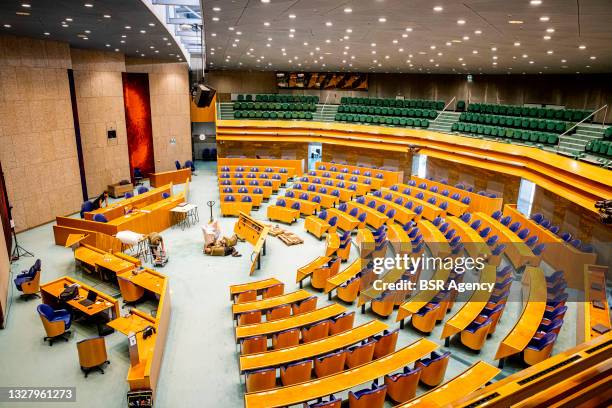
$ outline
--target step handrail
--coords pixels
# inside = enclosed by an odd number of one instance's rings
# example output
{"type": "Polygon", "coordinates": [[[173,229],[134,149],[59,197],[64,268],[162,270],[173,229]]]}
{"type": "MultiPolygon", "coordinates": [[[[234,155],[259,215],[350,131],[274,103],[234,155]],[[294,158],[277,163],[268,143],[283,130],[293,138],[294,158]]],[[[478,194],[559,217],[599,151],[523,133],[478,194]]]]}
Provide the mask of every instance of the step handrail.
{"type": "Polygon", "coordinates": [[[454,95],[453,97],[446,105],[441,112],[444,112],[447,108],[456,98],[454,95]]]}
{"type": "Polygon", "coordinates": [[[325,103],[324,101],[323,106],[320,113],[321,115],[321,119],[323,116],[324,110],[327,104],[328,99],[330,94],[328,93],[326,96],[325,103]]]}
{"type": "MultiPolygon", "coordinates": [[[[607,115],[607,110],[608,106],[606,103],[605,105],[599,108],[595,111],[590,114],[582,120],[579,122],[575,124],[560,135],[559,134],[559,139],[575,128],[588,119],[600,111],[605,108],[606,110],[606,117],[607,115]]],[[[605,118],[604,116],[604,120],[605,122],[605,118]]],[[[603,122],[602,120],[602,124],[603,126],[603,122]]]]}

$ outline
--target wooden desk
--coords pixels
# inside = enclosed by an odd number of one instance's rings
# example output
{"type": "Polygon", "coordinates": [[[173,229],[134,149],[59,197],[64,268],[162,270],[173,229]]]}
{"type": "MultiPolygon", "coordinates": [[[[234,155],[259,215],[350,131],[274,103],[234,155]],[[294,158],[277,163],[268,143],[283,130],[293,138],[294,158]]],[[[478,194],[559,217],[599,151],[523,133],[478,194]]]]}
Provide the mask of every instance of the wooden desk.
{"type": "Polygon", "coordinates": [[[230,286],[230,300],[233,301],[235,296],[241,293],[249,291],[262,291],[270,287],[282,284],[282,282],[275,278],[268,278],[268,279],[233,285],[230,286]]]}
{"type": "Polygon", "coordinates": [[[251,198],[251,203],[253,207],[260,207],[262,203],[264,198],[264,194],[246,193],[226,193],[220,192],[220,199],[221,203],[226,203],[225,198],[230,195],[234,197],[237,202],[242,202],[243,197],[247,196],[251,198]]]}
{"type": "Polygon", "coordinates": [[[235,329],[235,337],[237,342],[246,337],[259,336],[268,336],[286,330],[294,328],[298,328],[329,319],[345,312],[346,308],[336,303],[330,305],[313,311],[290,317],[256,324],[237,326],[235,329]]]}
{"type": "Polygon", "coordinates": [[[273,297],[248,302],[236,303],[232,305],[232,314],[234,315],[252,311],[264,311],[279,306],[299,302],[313,296],[310,292],[301,289],[296,291],[273,297]]]}
{"type": "Polygon", "coordinates": [[[108,323],[108,326],[127,336],[131,333],[136,333],[148,326],[154,326],[155,322],[155,318],[140,311],[134,308],[130,310],[128,315],[119,317],[108,323]]]}
{"type": "MultiPolygon", "coordinates": [[[[409,299],[404,303],[400,305],[396,321],[400,321],[403,326],[403,320],[411,315],[416,313],[424,306],[432,300],[440,291],[434,290],[423,290],[416,293],[416,295],[409,299]]],[[[443,267],[436,271],[430,280],[436,280],[447,281],[450,274],[451,270],[443,267]]]]}
{"type": "MultiPolygon", "coordinates": [[[[381,289],[375,289],[373,285],[365,290],[360,291],[357,305],[362,307],[362,313],[365,313],[365,304],[379,297],[385,290],[381,284],[381,289]]],[[[381,276],[379,275],[377,280],[380,280],[382,284],[386,284],[398,282],[402,277],[406,271],[403,269],[395,268],[381,276]]],[[[391,292],[392,300],[395,304],[400,303],[405,299],[398,300],[396,295],[405,295],[406,291],[395,290],[391,292]]]]}
{"type": "Polygon", "coordinates": [[[376,319],[374,319],[362,325],[340,333],[320,339],[315,341],[277,350],[273,350],[261,353],[241,355],[239,363],[241,373],[247,371],[256,370],[267,367],[277,367],[295,361],[312,358],[336,351],[347,347],[369,338],[382,331],[388,328],[388,325],[376,319]]]}
{"type": "Polygon", "coordinates": [[[388,200],[371,195],[367,195],[365,198],[367,204],[368,203],[373,200],[376,204],[377,209],[380,205],[384,205],[388,208],[385,211],[386,214],[390,209],[394,209],[396,212],[393,219],[403,225],[410,221],[414,220],[417,216],[413,211],[398,204],[388,200]]]}
{"type": "Polygon", "coordinates": [[[504,207],[503,215],[512,217],[512,222],[520,222],[523,228],[528,228],[530,231],[530,237],[534,235],[538,237],[538,244],[543,243],[546,245],[541,257],[556,270],[563,270],[569,287],[583,291],[583,273],[585,265],[590,264],[596,264],[597,253],[586,253],[565,242],[558,236],[549,230],[543,227],[519,212],[515,204],[506,204],[504,207]]]}
{"type": "Polygon", "coordinates": [[[297,269],[296,276],[296,283],[301,283],[301,281],[312,274],[316,270],[322,267],[328,263],[331,259],[331,257],[325,256],[319,256],[309,263],[308,264],[297,269]]]}
{"type": "Polygon", "coordinates": [[[136,266],[135,264],[115,255],[86,244],[82,244],[74,250],[75,261],[76,261],[86,264],[99,273],[100,268],[111,271],[116,275],[124,273],[124,272],[133,270],[136,266]]]}
{"type": "Polygon", "coordinates": [[[349,211],[354,208],[357,208],[360,213],[362,212],[366,212],[366,223],[376,229],[377,229],[388,221],[388,217],[384,214],[380,213],[375,209],[371,208],[366,205],[360,204],[353,201],[348,201],[350,202],[346,202],[348,210],[349,211]]]}
{"type": "Polygon", "coordinates": [[[167,184],[183,184],[187,181],[191,181],[192,172],[190,168],[185,168],[183,169],[163,172],[151,173],[149,174],[150,184],[153,187],[158,187],[167,184]]]}
{"type": "Polygon", "coordinates": [[[332,217],[334,216],[338,217],[337,227],[345,231],[352,231],[358,227],[359,223],[358,219],[352,216],[347,213],[341,211],[336,208],[327,208],[328,217],[332,217]]]}
{"type": "Polygon", "coordinates": [[[387,374],[398,370],[427,355],[438,348],[437,344],[426,339],[421,339],[384,357],[375,360],[371,362],[336,374],[310,381],[266,391],[245,394],[245,408],[266,408],[290,406],[340,392],[360,385],[368,383],[387,374]]]}
{"type": "Polygon", "coordinates": [[[331,208],[335,206],[335,205],[339,203],[339,198],[331,195],[322,193],[296,189],[294,184],[293,190],[300,193],[297,194],[298,198],[300,194],[305,193],[308,195],[308,201],[312,201],[314,197],[319,197],[320,201],[321,207],[326,208],[331,208]]]}
{"type": "MultiPolygon", "coordinates": [[[[504,378],[453,402],[453,407],[470,407],[477,406],[500,407],[539,407],[552,406],[545,400],[550,400],[554,397],[571,394],[572,389],[590,389],[591,378],[600,376],[604,381],[603,391],[609,391],[609,374],[612,369],[612,331],[554,355],[543,361],[504,378]],[[544,401],[537,401],[543,397],[544,401]],[[482,401],[487,401],[483,406],[482,401]]],[[[574,406],[571,404],[566,404],[562,406],[574,406]]]]}
{"type": "Polygon", "coordinates": [[[166,277],[154,270],[146,268],[138,270],[135,269],[121,274],[120,276],[133,284],[141,287],[160,296],[164,286],[166,277]]]}
{"type": "Polygon", "coordinates": [[[410,255],[412,252],[412,245],[411,240],[406,232],[403,227],[397,224],[391,224],[388,229],[387,234],[388,239],[395,251],[395,253],[401,255],[406,254],[410,255]]]}
{"type": "Polygon", "coordinates": [[[252,180],[274,180],[278,181],[282,185],[286,185],[289,178],[288,174],[284,173],[262,172],[226,172],[218,171],[218,178],[222,180],[227,178],[234,179],[243,179],[247,181],[252,180]]]}
{"type": "Polygon", "coordinates": [[[419,192],[423,193],[425,202],[427,201],[432,197],[436,199],[436,205],[440,205],[445,202],[449,205],[446,211],[448,213],[455,216],[459,216],[468,211],[469,206],[459,201],[450,198],[450,192],[449,196],[445,196],[439,193],[435,193],[430,191],[426,189],[421,189],[416,186],[412,186],[405,184],[396,184],[399,190],[398,192],[403,192],[406,188],[411,190],[410,196],[414,196],[419,192]]]}
{"type": "Polygon", "coordinates": [[[487,226],[491,228],[491,232],[488,236],[498,235],[499,239],[498,243],[506,244],[505,253],[515,268],[515,269],[525,265],[537,267],[540,262],[540,257],[535,255],[525,242],[507,227],[486,214],[477,212],[472,214],[472,222],[476,220],[481,220],[481,225],[478,230],[481,230],[487,226]]]}
{"type": "Polygon", "coordinates": [[[397,408],[400,407],[404,408],[411,407],[431,406],[440,407],[450,404],[457,399],[467,395],[481,388],[502,371],[498,368],[494,367],[483,361],[478,361],[465,371],[447,382],[405,403],[394,406],[397,408]]]}
{"type": "Polygon", "coordinates": [[[118,300],[86,284],[68,276],[63,276],[40,286],[42,302],[49,305],[54,306],[58,305],[59,301],[59,295],[64,291],[64,285],[70,285],[75,284],[79,285],[77,298],[64,303],[73,308],[89,316],[92,316],[105,311],[110,311],[111,316],[111,320],[119,316],[119,304],[118,300]],[[79,302],[87,298],[89,291],[94,291],[97,295],[97,299],[93,305],[85,306],[79,302]]]}
{"type": "Polygon", "coordinates": [[[328,293],[342,284],[346,282],[356,276],[362,269],[362,262],[361,258],[357,258],[346,268],[335,275],[327,279],[327,281],[324,289],[324,293],[328,293]]]}
{"type": "Polygon", "coordinates": [[[460,236],[462,242],[467,253],[473,258],[485,258],[490,259],[491,255],[492,255],[491,250],[484,239],[479,235],[477,231],[473,229],[466,223],[459,218],[447,216],[443,222],[447,222],[449,225],[449,230],[453,228],[456,232],[456,236],[460,236]]]}
{"type": "Polygon", "coordinates": [[[323,166],[328,170],[332,167],[336,167],[339,171],[345,168],[349,170],[349,174],[355,170],[359,170],[361,174],[367,171],[371,172],[373,178],[377,178],[377,174],[382,174],[385,186],[390,186],[403,180],[404,175],[404,171],[395,171],[376,169],[374,168],[357,166],[345,164],[340,164],[328,162],[318,162],[317,165],[317,169],[323,166]]]}
{"type": "Polygon", "coordinates": [[[439,257],[443,259],[451,255],[451,248],[444,234],[435,226],[429,221],[423,218],[422,218],[416,222],[421,234],[423,235],[423,239],[434,257],[439,257]]]}
{"type": "Polygon", "coordinates": [[[432,221],[438,216],[443,217],[447,213],[436,205],[431,204],[424,200],[419,199],[413,196],[394,191],[387,188],[382,189],[383,196],[388,194],[392,194],[393,199],[400,197],[404,199],[404,204],[408,201],[412,201],[413,205],[412,212],[418,206],[423,206],[423,211],[421,215],[416,218],[422,217],[432,221]]]}
{"type": "Polygon", "coordinates": [[[300,213],[306,215],[313,215],[317,213],[317,212],[321,210],[321,204],[310,201],[297,198],[293,198],[285,196],[281,198],[286,201],[287,207],[291,207],[296,202],[300,204],[300,213]]]}
{"type": "Polygon", "coordinates": [[[93,220],[94,214],[102,214],[110,221],[114,219],[125,215],[125,208],[128,207],[135,209],[139,209],[163,199],[163,194],[166,193],[172,196],[172,184],[170,183],[140,194],[139,194],[127,199],[120,200],[106,206],[93,211],[84,213],[85,220],[93,220]]]}
{"type": "Polygon", "coordinates": [[[340,236],[336,233],[331,233],[326,235],[326,239],[325,254],[327,257],[331,256],[337,252],[340,246],[340,236]]]}
{"type": "Polygon", "coordinates": [[[219,178],[218,181],[219,186],[225,186],[221,183],[224,181],[229,181],[230,185],[241,185],[237,183],[240,181],[244,181],[246,187],[251,180],[257,180],[262,187],[264,187],[263,183],[268,180],[271,184],[266,187],[271,187],[273,191],[278,191],[281,185],[281,180],[269,179],[266,178],[262,179],[257,179],[235,178],[219,178]]]}
{"type": "Polygon", "coordinates": [[[370,191],[370,186],[365,184],[353,182],[331,178],[320,177],[316,176],[305,175],[300,178],[300,182],[307,182],[326,187],[331,188],[333,186],[325,184],[328,180],[333,183],[334,188],[345,188],[350,191],[353,191],[353,194],[359,196],[364,195],[370,191]],[[355,184],[355,190],[350,190],[348,187],[355,184]],[[314,179],[319,179],[322,183],[314,183],[314,179]],[[339,183],[344,183],[345,187],[337,187],[339,183]]]}
{"type": "MultiPolygon", "coordinates": [[[[232,165],[229,166],[218,166],[217,171],[218,174],[225,172],[258,173],[264,173],[269,174],[273,173],[278,174],[290,174],[288,173],[281,173],[282,168],[289,172],[289,168],[286,168],[278,166],[250,166],[232,165]],[[270,168],[273,171],[265,171],[270,168]]],[[[295,171],[291,172],[292,176],[294,175],[295,171]]]]}
{"type": "Polygon", "coordinates": [[[422,183],[426,184],[428,189],[432,186],[438,186],[439,191],[448,190],[449,192],[449,197],[456,193],[460,195],[460,199],[466,196],[470,198],[469,210],[473,212],[483,212],[487,214],[491,214],[498,210],[502,211],[503,200],[501,197],[491,198],[487,196],[483,196],[473,192],[469,192],[465,190],[459,189],[451,185],[443,184],[439,182],[421,178],[412,174],[411,179],[417,183],[417,186],[422,183]]]}
{"type": "MultiPolygon", "coordinates": [[[[509,334],[501,342],[496,352],[495,359],[502,359],[521,352],[526,348],[536,332],[542,320],[546,306],[547,292],[547,287],[544,273],[541,268],[527,267],[524,272],[522,282],[523,302],[524,306],[523,311],[519,319],[509,334]]],[[[499,361],[502,366],[504,361],[499,361]]]]}
{"type": "Polygon", "coordinates": [[[584,300],[577,303],[578,307],[577,344],[581,343],[602,335],[592,328],[598,325],[612,329],[612,326],[609,311],[609,306],[606,294],[606,274],[608,269],[606,266],[596,265],[585,265],[583,274],[584,284],[584,300]],[[603,309],[595,307],[593,302],[601,302],[603,309]]]}
{"type": "Polygon", "coordinates": [[[246,158],[225,158],[219,157],[217,160],[217,165],[219,168],[223,166],[242,166],[246,168],[251,167],[261,167],[265,169],[267,167],[273,167],[285,168],[291,177],[302,174],[304,166],[304,160],[276,159],[268,159],[246,158]]]}
{"type": "MultiPolygon", "coordinates": [[[[492,293],[484,289],[473,292],[471,296],[451,318],[446,321],[441,335],[441,339],[445,339],[448,344],[450,337],[460,332],[469,326],[472,322],[482,311],[486,305],[492,293]]],[[[496,279],[496,266],[486,265],[480,272],[480,283],[495,283],[496,279]]]]}
{"type": "Polygon", "coordinates": [[[360,251],[360,257],[363,259],[367,258],[375,248],[375,241],[372,233],[373,232],[366,228],[360,228],[357,232],[356,240],[357,246],[360,251]]]}

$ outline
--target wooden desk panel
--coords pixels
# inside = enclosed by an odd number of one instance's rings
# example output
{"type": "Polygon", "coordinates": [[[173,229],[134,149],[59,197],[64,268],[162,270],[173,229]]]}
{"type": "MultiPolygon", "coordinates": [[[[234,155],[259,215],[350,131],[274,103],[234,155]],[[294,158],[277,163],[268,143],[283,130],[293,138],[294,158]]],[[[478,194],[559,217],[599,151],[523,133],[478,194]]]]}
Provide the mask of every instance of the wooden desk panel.
{"type": "Polygon", "coordinates": [[[257,180],[263,188],[263,181],[269,181],[271,185],[266,187],[272,187],[272,191],[278,191],[281,184],[281,180],[267,179],[256,179],[236,178],[219,178],[218,183],[220,187],[225,186],[220,183],[223,181],[229,181],[231,185],[238,185],[237,182],[240,181],[244,181],[246,187],[249,181],[253,180],[257,180]]]}
{"type": "Polygon", "coordinates": [[[451,255],[451,248],[444,234],[435,226],[429,221],[423,218],[421,218],[417,223],[420,232],[423,236],[425,242],[434,257],[439,257],[443,259],[451,255]]]}
{"type": "Polygon", "coordinates": [[[481,388],[502,371],[498,368],[494,367],[483,361],[478,361],[465,371],[447,382],[405,403],[394,406],[397,408],[420,407],[430,406],[441,407],[450,404],[457,399],[467,395],[481,388]]]}
{"type": "Polygon", "coordinates": [[[263,194],[245,193],[226,193],[220,192],[220,201],[223,203],[226,197],[231,195],[235,198],[237,202],[242,202],[243,197],[250,197],[251,199],[252,206],[256,207],[260,207],[262,203],[264,198],[263,194]]]}
{"type": "Polygon", "coordinates": [[[330,174],[329,178],[340,180],[353,183],[354,182],[349,180],[353,177],[357,177],[356,183],[364,184],[370,186],[369,190],[376,190],[381,188],[384,182],[383,180],[372,177],[368,177],[361,175],[355,175],[351,173],[347,173],[335,172],[327,170],[313,170],[308,172],[309,175],[315,175],[318,177],[326,177],[322,174],[328,173],[330,174]],[[345,177],[343,179],[339,179],[336,177],[340,175],[345,177]],[[364,182],[369,180],[370,184],[364,182]]]}
{"type": "Polygon", "coordinates": [[[163,194],[166,193],[172,195],[172,184],[167,184],[140,194],[136,195],[130,198],[117,201],[105,207],[100,208],[91,212],[86,212],[84,215],[86,220],[93,220],[93,216],[96,214],[102,214],[110,221],[118,217],[125,215],[125,208],[128,207],[139,209],[148,205],[154,203],[163,199],[163,194]]]}
{"type": "Polygon", "coordinates": [[[539,268],[527,267],[524,272],[522,282],[523,302],[524,306],[522,314],[509,334],[501,342],[496,352],[495,359],[501,359],[522,352],[531,340],[536,332],[542,320],[546,306],[547,288],[545,277],[543,270],[539,268]]]}
{"type": "Polygon", "coordinates": [[[345,348],[375,335],[388,328],[388,325],[376,319],[374,319],[362,325],[340,333],[307,343],[303,343],[296,346],[254,354],[241,355],[239,364],[241,373],[248,371],[255,370],[267,367],[277,367],[292,362],[324,355],[331,352],[345,348]]]}
{"type": "Polygon", "coordinates": [[[287,207],[291,207],[296,202],[300,204],[300,210],[299,210],[301,214],[309,215],[313,215],[317,213],[317,212],[321,210],[321,204],[310,201],[297,198],[293,198],[284,196],[286,197],[280,197],[286,201],[287,207]]]}
{"type": "Polygon", "coordinates": [[[87,244],[83,244],[74,251],[75,260],[86,264],[96,270],[100,267],[113,272],[116,275],[132,270],[137,266],[133,263],[122,258],[94,247],[87,244]]]}
{"type": "MultiPolygon", "coordinates": [[[[381,282],[381,289],[375,289],[373,285],[366,289],[360,291],[358,299],[358,306],[361,306],[378,298],[386,291],[383,288],[382,284],[394,283],[399,281],[406,271],[402,269],[396,268],[389,271],[385,274],[377,277],[381,282]]],[[[398,295],[405,295],[405,291],[395,290],[390,293],[394,300],[395,304],[402,302],[405,298],[405,297],[398,301],[398,295]]]]}
{"type": "Polygon", "coordinates": [[[123,334],[127,336],[131,333],[135,333],[141,331],[147,326],[153,326],[155,323],[155,318],[152,317],[141,312],[136,309],[131,309],[128,315],[119,317],[115,319],[108,323],[108,327],[109,326],[123,334]]]}
{"type": "Polygon", "coordinates": [[[374,209],[371,208],[366,205],[360,204],[353,201],[348,201],[350,202],[346,202],[347,206],[348,212],[354,208],[358,209],[359,213],[366,212],[366,223],[372,227],[376,229],[380,228],[383,224],[387,223],[388,217],[374,209]]]}
{"type": "Polygon", "coordinates": [[[337,227],[344,231],[352,231],[358,227],[359,223],[358,219],[352,216],[347,213],[341,211],[336,208],[327,208],[328,217],[336,216],[338,218],[337,227]]]}
{"type": "Polygon", "coordinates": [[[411,240],[406,232],[403,227],[397,224],[393,224],[388,227],[387,236],[396,253],[401,255],[406,254],[410,255],[412,252],[412,245],[411,240]]]}
{"type": "Polygon", "coordinates": [[[581,343],[603,335],[592,328],[598,324],[612,330],[612,325],[609,312],[609,306],[606,294],[606,275],[608,267],[599,265],[585,265],[583,274],[584,284],[584,300],[578,303],[578,312],[577,343],[581,343]],[[595,307],[593,302],[601,302],[603,309],[595,307]]]}
{"type": "Polygon", "coordinates": [[[446,212],[435,205],[431,204],[424,200],[419,199],[413,196],[404,194],[399,192],[396,192],[386,188],[382,188],[383,195],[391,193],[394,199],[400,197],[404,199],[404,203],[408,200],[413,202],[413,206],[412,210],[418,206],[422,206],[423,208],[422,217],[432,221],[438,216],[443,217],[445,216],[446,212]]]}
{"type": "Polygon", "coordinates": [[[260,181],[265,180],[275,180],[279,182],[285,186],[289,178],[288,173],[258,172],[226,172],[218,171],[218,179],[222,180],[227,178],[232,179],[244,179],[245,181],[256,180],[260,181]],[[229,175],[229,177],[222,177],[222,175],[229,175]],[[253,175],[255,177],[250,177],[249,175],[253,175]],[[242,175],[242,177],[239,176],[242,175]]]}
{"type": "Polygon", "coordinates": [[[328,189],[332,189],[332,186],[324,184],[327,181],[332,181],[334,188],[340,188],[336,185],[341,182],[344,183],[345,187],[339,187],[348,189],[349,185],[355,185],[356,189],[354,190],[348,190],[353,192],[354,195],[360,196],[365,194],[370,191],[370,186],[364,184],[352,182],[344,180],[340,180],[332,178],[329,178],[314,176],[305,175],[300,178],[300,182],[304,183],[305,182],[326,187],[328,187],[328,189]],[[318,178],[322,183],[314,183],[313,180],[318,178]]]}
{"type": "Polygon", "coordinates": [[[538,244],[543,242],[546,246],[542,254],[542,258],[556,270],[563,270],[569,287],[583,291],[583,273],[585,265],[590,264],[596,264],[597,253],[587,253],[583,252],[562,240],[561,238],[549,230],[543,227],[519,212],[515,204],[506,204],[502,215],[511,217],[514,222],[518,221],[522,224],[522,228],[528,228],[530,231],[530,237],[534,235],[538,237],[538,244]]]}
{"type": "Polygon", "coordinates": [[[506,244],[505,253],[515,268],[518,268],[524,265],[536,267],[540,264],[540,257],[535,255],[531,249],[513,232],[510,229],[491,217],[483,213],[472,213],[472,222],[478,219],[482,222],[479,231],[486,227],[490,227],[492,232],[488,235],[498,235],[500,243],[506,244]]]}
{"type": "Polygon", "coordinates": [[[309,312],[298,315],[272,321],[249,325],[239,326],[235,328],[235,337],[237,342],[241,339],[248,337],[263,335],[267,336],[276,333],[293,328],[298,328],[322,321],[333,317],[345,312],[346,308],[336,303],[331,304],[331,305],[309,312]]]}
{"type": "Polygon", "coordinates": [[[402,181],[404,176],[404,171],[394,171],[384,170],[366,167],[357,166],[345,164],[340,164],[322,161],[322,162],[317,163],[317,168],[324,165],[327,171],[332,167],[337,167],[338,170],[345,168],[347,168],[351,174],[353,170],[358,170],[361,172],[370,171],[374,179],[378,173],[383,174],[384,185],[389,186],[402,181]]]}
{"type": "MultiPolygon", "coordinates": [[[[491,292],[484,290],[473,291],[471,296],[453,316],[446,321],[440,338],[444,339],[460,332],[469,326],[483,310],[491,296],[491,292]]],[[[495,283],[496,279],[496,266],[486,265],[480,272],[480,283],[495,283]]]]}
{"type": "Polygon", "coordinates": [[[219,157],[217,160],[217,167],[228,166],[242,166],[246,168],[251,167],[263,167],[264,169],[267,167],[279,167],[286,168],[290,176],[299,175],[303,174],[304,160],[276,159],[268,159],[246,158],[225,158],[219,157]]]}
{"type": "Polygon", "coordinates": [[[230,300],[234,301],[234,296],[247,291],[261,291],[268,288],[283,283],[274,277],[266,279],[245,283],[233,285],[230,286],[230,300]]]}
{"type": "Polygon", "coordinates": [[[437,344],[426,339],[421,339],[384,357],[374,360],[369,363],[322,378],[306,382],[266,391],[245,394],[245,408],[264,408],[282,407],[296,404],[343,391],[370,382],[387,374],[398,370],[411,363],[427,355],[438,348],[437,344]]]}
{"type": "Polygon", "coordinates": [[[259,185],[255,186],[245,185],[237,185],[233,184],[229,185],[225,185],[219,184],[219,194],[236,194],[239,188],[246,188],[249,194],[253,194],[253,190],[256,188],[261,188],[264,199],[269,199],[273,192],[273,188],[269,186],[263,186],[259,185]],[[232,188],[232,193],[223,193],[223,189],[227,187],[232,188]]]}
{"type": "Polygon", "coordinates": [[[298,189],[294,186],[292,190],[299,199],[300,194],[306,193],[308,196],[308,201],[312,201],[313,197],[319,197],[321,201],[320,202],[321,207],[327,208],[331,208],[335,206],[335,205],[339,203],[339,198],[328,194],[298,189]]]}
{"type": "Polygon", "coordinates": [[[395,184],[399,188],[398,192],[402,192],[406,189],[411,189],[411,196],[415,195],[419,192],[423,193],[425,202],[432,197],[436,199],[438,205],[444,202],[448,203],[447,212],[452,215],[459,216],[468,211],[469,207],[470,206],[458,201],[450,198],[450,191],[449,196],[445,196],[439,193],[435,193],[430,191],[426,189],[422,189],[417,186],[411,186],[407,184],[395,184]]]}
{"type": "Polygon", "coordinates": [[[232,305],[232,314],[235,315],[247,312],[260,310],[264,311],[278,306],[296,303],[313,296],[310,292],[301,289],[296,291],[277,296],[264,299],[247,302],[237,303],[232,305]]]}
{"type": "Polygon", "coordinates": [[[320,256],[315,259],[309,263],[297,269],[296,276],[296,283],[300,282],[304,279],[312,274],[316,270],[326,265],[331,259],[331,257],[325,256],[320,256]]]}
{"type": "Polygon", "coordinates": [[[171,183],[174,184],[183,184],[187,181],[191,181],[192,172],[190,168],[185,168],[183,169],[163,172],[151,173],[149,174],[150,184],[152,187],[156,187],[171,183]]]}
{"type": "MultiPolygon", "coordinates": [[[[307,191],[307,188],[311,185],[315,186],[317,193],[323,187],[327,189],[328,193],[330,193],[334,190],[338,190],[339,194],[340,195],[336,198],[344,202],[352,200],[356,193],[356,192],[350,190],[346,188],[336,187],[335,185],[331,186],[325,185],[323,184],[313,183],[309,181],[303,181],[300,179],[297,183],[302,185],[302,189],[295,189],[301,191],[307,191]]],[[[294,190],[296,183],[294,183],[294,190]]]]}
{"type": "Polygon", "coordinates": [[[459,218],[447,216],[443,222],[447,222],[449,225],[449,230],[453,228],[456,232],[456,235],[461,237],[461,241],[464,245],[465,249],[472,258],[490,258],[492,254],[491,250],[484,239],[479,235],[477,231],[473,229],[466,223],[459,218]]]}
{"type": "Polygon", "coordinates": [[[362,269],[362,262],[361,258],[357,258],[346,268],[330,278],[328,278],[324,289],[324,293],[328,293],[339,286],[356,276],[362,269]]]}
{"type": "Polygon", "coordinates": [[[384,205],[388,208],[385,211],[386,214],[392,207],[396,212],[393,218],[393,220],[398,222],[403,225],[410,221],[414,220],[417,216],[413,211],[398,204],[388,200],[371,195],[367,195],[365,198],[367,203],[373,200],[376,202],[376,207],[377,209],[380,205],[384,205]]]}
{"type": "Polygon", "coordinates": [[[165,284],[166,277],[163,275],[151,269],[143,268],[143,269],[126,272],[120,275],[123,278],[129,281],[133,284],[143,288],[160,296],[165,284]]]}

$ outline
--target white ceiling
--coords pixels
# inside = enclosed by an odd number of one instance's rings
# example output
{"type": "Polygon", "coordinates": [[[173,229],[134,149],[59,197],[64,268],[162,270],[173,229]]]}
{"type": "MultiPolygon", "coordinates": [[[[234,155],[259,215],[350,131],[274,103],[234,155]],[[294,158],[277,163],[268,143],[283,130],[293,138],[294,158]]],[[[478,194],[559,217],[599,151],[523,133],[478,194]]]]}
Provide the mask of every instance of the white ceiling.
{"type": "Polygon", "coordinates": [[[205,23],[208,68],[215,69],[387,72],[478,73],[593,73],[612,72],[612,0],[541,0],[541,4],[533,5],[529,0],[270,0],[266,4],[260,0],[204,0],[203,16],[205,23]],[[443,11],[434,11],[435,6],[441,6],[443,11]],[[522,24],[512,24],[508,21],[522,21],[522,24]]]}

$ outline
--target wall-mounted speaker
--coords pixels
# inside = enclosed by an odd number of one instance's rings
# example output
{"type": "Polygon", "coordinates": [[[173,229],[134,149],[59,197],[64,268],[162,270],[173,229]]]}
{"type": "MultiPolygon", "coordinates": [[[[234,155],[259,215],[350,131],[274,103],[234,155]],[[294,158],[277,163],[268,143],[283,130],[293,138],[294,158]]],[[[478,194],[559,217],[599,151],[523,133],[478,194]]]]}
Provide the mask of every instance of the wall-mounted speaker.
{"type": "Polygon", "coordinates": [[[215,89],[207,85],[201,84],[196,84],[193,89],[192,93],[193,101],[197,107],[209,107],[216,93],[215,89]]]}

